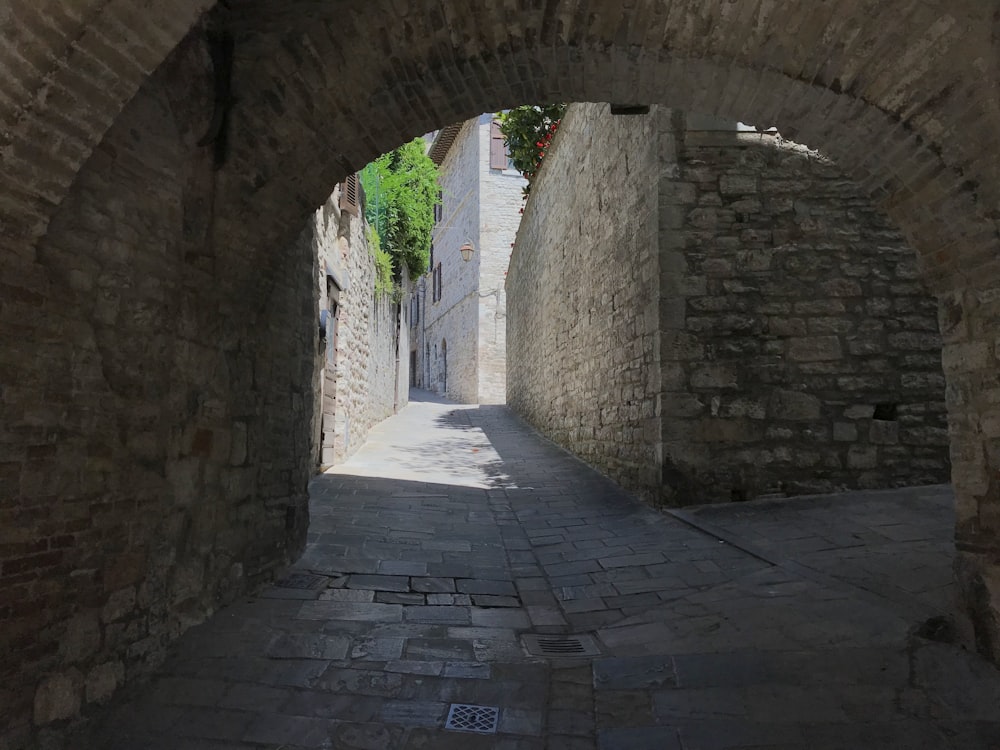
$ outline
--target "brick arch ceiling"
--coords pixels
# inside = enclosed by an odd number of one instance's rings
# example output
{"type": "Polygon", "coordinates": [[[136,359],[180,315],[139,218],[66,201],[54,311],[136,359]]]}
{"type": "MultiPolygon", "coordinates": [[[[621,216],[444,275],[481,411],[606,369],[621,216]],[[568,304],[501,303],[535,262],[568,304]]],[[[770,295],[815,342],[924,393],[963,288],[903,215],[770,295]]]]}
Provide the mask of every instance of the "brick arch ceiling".
{"type": "MultiPolygon", "coordinates": [[[[941,289],[996,281],[996,223],[1000,194],[1000,162],[989,156],[998,122],[993,18],[979,0],[863,0],[807,3],[800,0],[636,0],[629,9],[611,0],[521,0],[483,7],[465,0],[375,0],[362,4],[337,0],[231,0],[215,12],[236,36],[234,113],[226,185],[234,200],[232,230],[273,241],[297,228],[299,218],[323,200],[336,180],[407,137],[485,110],[537,100],[655,102],[778,126],[788,135],[828,152],[892,214],[919,251],[927,277],[941,289]]],[[[0,16],[6,77],[0,138],[6,183],[0,205],[6,249],[26,255],[92,149],[134,92],[197,20],[204,4],[190,0],[49,0],[14,0],[0,16]]]]}

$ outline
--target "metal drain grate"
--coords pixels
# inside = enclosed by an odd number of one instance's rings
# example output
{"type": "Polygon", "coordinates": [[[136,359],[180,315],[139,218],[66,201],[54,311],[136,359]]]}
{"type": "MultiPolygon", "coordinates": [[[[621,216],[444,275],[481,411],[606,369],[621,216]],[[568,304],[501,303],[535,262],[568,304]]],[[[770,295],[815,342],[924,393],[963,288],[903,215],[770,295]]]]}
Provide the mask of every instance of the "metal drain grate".
{"type": "Polygon", "coordinates": [[[527,650],[531,655],[550,657],[574,657],[597,656],[601,653],[593,637],[589,635],[574,635],[568,636],[558,635],[526,634],[521,637],[527,650]]]}
{"type": "Polygon", "coordinates": [[[462,731],[486,734],[496,734],[499,718],[499,708],[497,707],[462,704],[452,704],[445,725],[446,730],[462,731]]]}
{"type": "Polygon", "coordinates": [[[299,573],[295,573],[287,576],[275,582],[275,586],[283,588],[300,589],[317,589],[325,587],[326,581],[326,577],[318,575],[299,573]]]}

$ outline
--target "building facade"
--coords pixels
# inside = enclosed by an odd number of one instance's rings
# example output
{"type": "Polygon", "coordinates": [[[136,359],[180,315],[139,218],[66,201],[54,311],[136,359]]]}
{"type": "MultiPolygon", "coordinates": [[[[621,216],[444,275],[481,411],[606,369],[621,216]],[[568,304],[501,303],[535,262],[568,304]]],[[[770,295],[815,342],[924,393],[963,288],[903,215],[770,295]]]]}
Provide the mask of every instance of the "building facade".
{"type": "Polygon", "coordinates": [[[437,131],[429,155],[440,167],[441,203],[437,208],[429,273],[413,285],[413,301],[410,311],[412,384],[463,403],[504,403],[506,399],[506,296],[504,282],[511,249],[520,218],[524,177],[510,166],[498,125],[489,113],[437,131]],[[468,261],[463,259],[462,246],[472,253],[468,261]]]}

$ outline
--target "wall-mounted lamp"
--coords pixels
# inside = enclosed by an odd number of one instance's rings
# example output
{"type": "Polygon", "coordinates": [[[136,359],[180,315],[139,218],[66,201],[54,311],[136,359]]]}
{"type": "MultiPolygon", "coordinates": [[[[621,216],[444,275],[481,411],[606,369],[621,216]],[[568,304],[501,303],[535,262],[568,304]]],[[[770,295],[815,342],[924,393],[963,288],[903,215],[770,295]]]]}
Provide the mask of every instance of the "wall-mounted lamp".
{"type": "Polygon", "coordinates": [[[462,244],[460,248],[460,252],[464,261],[468,262],[471,258],[474,252],[474,247],[471,241],[472,240],[468,240],[462,244]]]}

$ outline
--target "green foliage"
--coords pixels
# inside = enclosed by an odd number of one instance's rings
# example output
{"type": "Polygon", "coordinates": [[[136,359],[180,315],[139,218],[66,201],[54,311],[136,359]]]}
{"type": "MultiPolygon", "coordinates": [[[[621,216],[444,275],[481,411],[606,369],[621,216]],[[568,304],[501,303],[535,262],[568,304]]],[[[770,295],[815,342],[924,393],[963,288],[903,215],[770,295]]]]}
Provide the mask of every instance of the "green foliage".
{"type": "Polygon", "coordinates": [[[515,167],[522,172],[529,182],[524,191],[526,195],[530,192],[531,182],[537,173],[553,137],[566,110],[566,104],[552,104],[544,106],[525,105],[497,114],[508,152],[515,167]]]}
{"type": "Polygon", "coordinates": [[[375,260],[376,277],[375,282],[375,292],[380,296],[398,296],[399,288],[394,279],[393,259],[389,252],[381,246],[380,237],[375,227],[369,224],[367,232],[368,247],[375,260]]]}
{"type": "Polygon", "coordinates": [[[406,266],[412,279],[427,272],[432,230],[434,223],[434,207],[438,202],[438,169],[425,152],[425,142],[419,137],[380,157],[361,172],[361,181],[366,194],[366,219],[377,231],[385,251],[390,256],[394,273],[398,274],[406,266]]]}

